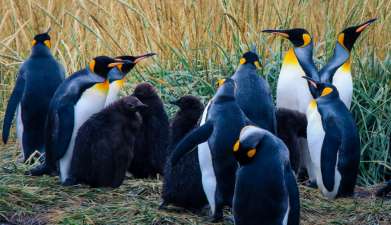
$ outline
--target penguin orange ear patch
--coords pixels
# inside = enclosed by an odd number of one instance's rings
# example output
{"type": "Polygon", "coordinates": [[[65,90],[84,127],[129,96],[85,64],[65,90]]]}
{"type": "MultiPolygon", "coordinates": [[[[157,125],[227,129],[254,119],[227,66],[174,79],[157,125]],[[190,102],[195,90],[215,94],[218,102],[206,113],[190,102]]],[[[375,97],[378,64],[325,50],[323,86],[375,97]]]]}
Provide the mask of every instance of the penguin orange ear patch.
{"type": "Polygon", "coordinates": [[[261,67],[258,61],[255,61],[254,64],[256,67],[256,68],[260,69],[261,67]]]}
{"type": "Polygon", "coordinates": [[[254,157],[256,153],[256,149],[254,148],[252,149],[251,149],[247,152],[247,156],[250,158],[253,158],[254,157]]]}
{"type": "Polygon", "coordinates": [[[36,40],[32,40],[32,46],[35,46],[37,42],[36,40]]]}
{"type": "Polygon", "coordinates": [[[239,62],[242,66],[244,64],[246,63],[246,59],[245,58],[241,58],[239,62]]]}
{"type": "Polygon", "coordinates": [[[45,40],[44,43],[48,48],[51,48],[51,44],[50,40],[45,40]]]}
{"type": "Polygon", "coordinates": [[[324,88],[321,94],[322,98],[324,96],[326,96],[334,91],[333,90],[333,89],[329,87],[325,87],[327,88],[324,88]]]}
{"type": "Polygon", "coordinates": [[[338,43],[345,47],[344,42],[344,33],[340,33],[338,36],[338,43]]]}
{"type": "Polygon", "coordinates": [[[221,79],[216,82],[216,87],[218,88],[222,86],[225,82],[225,79],[221,79]]]}
{"type": "Polygon", "coordinates": [[[307,46],[311,41],[311,38],[309,34],[303,34],[303,39],[304,43],[303,46],[307,46]]]}
{"type": "Polygon", "coordinates": [[[89,69],[92,71],[90,72],[94,72],[94,70],[96,62],[95,60],[91,60],[89,64],[89,69]]]}
{"type": "Polygon", "coordinates": [[[237,140],[235,144],[234,143],[233,151],[236,152],[239,150],[240,144],[240,140],[237,140]]]}

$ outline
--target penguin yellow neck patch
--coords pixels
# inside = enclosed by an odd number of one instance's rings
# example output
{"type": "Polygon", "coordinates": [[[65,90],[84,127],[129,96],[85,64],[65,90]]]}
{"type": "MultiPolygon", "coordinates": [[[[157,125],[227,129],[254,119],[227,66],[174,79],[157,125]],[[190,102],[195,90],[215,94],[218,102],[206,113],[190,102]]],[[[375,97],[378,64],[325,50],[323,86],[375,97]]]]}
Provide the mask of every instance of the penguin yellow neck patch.
{"type": "Polygon", "coordinates": [[[239,150],[240,144],[240,140],[237,140],[233,147],[233,151],[236,152],[239,150]]]}
{"type": "Polygon", "coordinates": [[[89,68],[91,72],[94,72],[94,70],[96,62],[95,60],[91,60],[89,64],[89,68]]]}
{"type": "Polygon", "coordinates": [[[124,86],[125,80],[126,79],[123,79],[115,81],[115,84],[120,88],[122,88],[124,86]]]}
{"type": "Polygon", "coordinates": [[[311,42],[311,38],[309,34],[303,34],[302,38],[303,36],[304,45],[303,43],[302,47],[306,46],[311,42]]]}
{"type": "Polygon", "coordinates": [[[242,65],[246,63],[246,59],[245,58],[241,58],[239,62],[241,66],[242,65]]]}
{"type": "Polygon", "coordinates": [[[326,96],[333,92],[333,89],[329,87],[325,87],[327,88],[324,88],[321,94],[321,97],[326,96]]]}
{"type": "Polygon", "coordinates": [[[342,68],[341,66],[343,72],[348,73],[352,72],[351,71],[351,63],[349,58],[342,66],[342,68]]]}
{"type": "Polygon", "coordinates": [[[310,109],[314,109],[317,108],[317,104],[316,100],[312,99],[314,100],[311,100],[310,105],[309,104],[310,109]]]}
{"type": "Polygon", "coordinates": [[[107,92],[109,88],[109,82],[107,79],[105,82],[96,84],[95,83],[94,88],[98,91],[103,92],[107,92]]]}
{"type": "Polygon", "coordinates": [[[289,49],[287,53],[285,55],[283,61],[283,65],[298,65],[298,63],[299,63],[297,58],[294,52],[293,48],[289,49]]]}
{"type": "Polygon", "coordinates": [[[254,157],[256,153],[256,149],[254,148],[252,149],[251,149],[247,152],[247,156],[250,158],[253,158],[254,157]]]}

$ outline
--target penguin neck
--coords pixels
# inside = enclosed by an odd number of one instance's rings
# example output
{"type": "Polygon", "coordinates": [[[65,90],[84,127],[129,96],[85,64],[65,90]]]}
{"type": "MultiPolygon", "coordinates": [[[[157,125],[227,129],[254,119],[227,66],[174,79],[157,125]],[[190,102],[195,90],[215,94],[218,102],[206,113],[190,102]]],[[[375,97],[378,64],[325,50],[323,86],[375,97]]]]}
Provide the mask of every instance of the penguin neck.
{"type": "Polygon", "coordinates": [[[302,68],[306,75],[312,78],[317,81],[320,81],[320,76],[319,78],[318,70],[315,65],[313,61],[313,42],[311,42],[311,43],[304,47],[295,47],[294,50],[295,55],[301,67],[302,68]]]}
{"type": "Polygon", "coordinates": [[[33,46],[31,54],[32,57],[38,57],[47,56],[51,56],[51,52],[50,49],[42,44],[38,44],[34,46],[33,46]]]}
{"type": "Polygon", "coordinates": [[[283,67],[288,66],[296,66],[300,67],[299,61],[298,60],[294,52],[294,49],[292,48],[290,48],[286,53],[283,59],[283,61],[282,65],[283,67]]]}
{"type": "Polygon", "coordinates": [[[216,96],[215,100],[213,101],[216,103],[220,103],[232,101],[235,101],[235,97],[231,95],[227,95],[223,94],[223,95],[216,96]]]}
{"type": "Polygon", "coordinates": [[[345,63],[340,67],[341,71],[341,72],[346,73],[351,73],[351,60],[349,56],[349,59],[345,61],[345,63]]]}

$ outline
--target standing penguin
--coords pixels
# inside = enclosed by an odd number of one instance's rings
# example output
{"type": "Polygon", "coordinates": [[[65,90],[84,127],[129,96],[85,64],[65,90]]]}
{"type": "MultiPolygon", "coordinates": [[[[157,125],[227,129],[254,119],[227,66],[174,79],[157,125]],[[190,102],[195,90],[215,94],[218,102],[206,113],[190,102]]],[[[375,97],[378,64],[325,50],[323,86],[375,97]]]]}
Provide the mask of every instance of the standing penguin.
{"type": "Polygon", "coordinates": [[[313,162],[315,170],[317,184],[323,195],[330,199],[337,197],[352,196],[354,193],[360,158],[360,142],[356,125],[351,114],[339,97],[338,91],[332,84],[316,82],[310,78],[305,77],[314,88],[316,92],[314,94],[314,100],[310,104],[307,113],[308,126],[307,127],[307,137],[311,158],[313,162]]]}
{"type": "Polygon", "coordinates": [[[258,126],[271,132],[276,134],[276,120],[275,109],[269,85],[265,79],[257,75],[257,68],[260,68],[259,57],[254,49],[243,54],[242,58],[240,60],[240,64],[238,68],[231,78],[235,81],[237,87],[235,97],[237,102],[247,117],[258,126]]]}
{"type": "Polygon", "coordinates": [[[145,83],[137,85],[132,95],[136,97],[144,104],[148,106],[148,107],[140,112],[143,122],[140,128],[134,147],[134,158],[128,170],[134,177],[139,178],[155,177],[158,174],[163,174],[164,166],[166,162],[168,141],[169,137],[169,123],[167,114],[164,108],[164,105],[155,88],[149,83],[145,83]]]}
{"type": "MultiPolygon", "coordinates": [[[[161,208],[171,204],[185,208],[199,210],[207,204],[207,200],[202,187],[202,181],[200,168],[198,158],[197,151],[192,151],[179,160],[177,164],[173,167],[170,163],[166,163],[164,174],[162,196],[163,201],[161,205],[161,208]]],[[[170,143],[168,147],[168,151],[169,157],[166,161],[170,161],[170,154],[181,139],[189,132],[197,127],[197,124],[204,108],[199,99],[193,96],[184,96],[177,100],[171,103],[176,105],[180,108],[171,122],[170,127],[170,143]]]]}
{"type": "Polygon", "coordinates": [[[201,171],[203,188],[208,200],[213,216],[213,222],[220,221],[223,217],[223,208],[225,205],[232,206],[232,200],[234,191],[235,175],[237,167],[237,163],[232,153],[231,148],[239,136],[241,128],[248,124],[249,121],[235,100],[235,81],[227,78],[218,90],[211,103],[206,115],[203,119],[205,122],[202,126],[192,131],[179,142],[172,154],[171,162],[174,166],[183,155],[191,150],[201,143],[206,142],[207,148],[199,147],[198,152],[199,160],[201,171]]]}
{"type": "Polygon", "coordinates": [[[95,58],[90,62],[88,67],[75,73],[67,78],[57,89],[51,101],[48,115],[46,125],[45,143],[46,153],[45,163],[29,171],[31,175],[37,175],[49,174],[56,170],[57,163],[59,163],[60,174],[61,182],[64,183],[69,176],[69,171],[77,132],[81,125],[93,114],[101,110],[104,106],[109,86],[107,79],[107,75],[112,68],[124,63],[106,56],[100,56],[95,58]]]}
{"type": "Polygon", "coordinates": [[[341,99],[344,103],[348,109],[350,109],[352,98],[353,90],[353,86],[351,70],[350,54],[355,42],[361,33],[363,31],[372,23],[377,19],[372,19],[360,25],[347,28],[340,33],[339,32],[334,52],[334,54],[327,65],[323,67],[320,73],[321,75],[321,82],[328,82],[333,84],[337,89],[339,93],[341,99]],[[341,65],[335,73],[327,72],[328,68],[333,65],[333,62],[338,63],[343,59],[343,65],[341,65]],[[344,55],[349,55],[346,60],[344,55]]]}
{"type": "Polygon", "coordinates": [[[134,144],[139,129],[142,123],[142,119],[139,111],[147,107],[136,98],[132,96],[127,96],[111,104],[99,112],[90,117],[79,129],[75,142],[74,153],[72,157],[70,172],[70,176],[64,184],[67,185],[74,185],[80,183],[84,183],[94,187],[111,187],[115,188],[120,186],[124,180],[127,169],[134,156],[134,144]]]}
{"type": "Polygon", "coordinates": [[[298,187],[292,170],[289,161],[289,153],[286,147],[282,141],[271,133],[263,129],[253,126],[247,126],[242,129],[239,139],[233,147],[233,153],[240,165],[236,175],[235,193],[233,200],[233,214],[236,225],[298,225],[300,222],[300,204],[298,187]]]}
{"type": "Polygon", "coordinates": [[[17,134],[18,140],[22,149],[22,154],[23,160],[27,160],[34,151],[39,150],[42,154],[44,151],[44,127],[50,101],[55,91],[64,79],[65,75],[65,71],[62,65],[56,61],[50,51],[51,45],[51,39],[48,33],[50,29],[45,33],[39,34],[35,36],[32,42],[32,51],[30,56],[21,66],[18,72],[16,83],[8,103],[4,118],[2,137],[5,145],[7,143],[10,129],[15,112],[17,109],[17,134]]]}
{"type": "Polygon", "coordinates": [[[109,91],[106,99],[105,106],[106,107],[107,106],[118,99],[118,96],[119,92],[122,88],[125,82],[125,77],[134,67],[134,66],[142,60],[153,56],[157,54],[155,53],[148,53],[138,56],[119,56],[115,58],[117,59],[124,60],[124,64],[120,65],[118,65],[116,69],[114,69],[109,73],[108,78],[110,84],[109,87],[109,91]]]}

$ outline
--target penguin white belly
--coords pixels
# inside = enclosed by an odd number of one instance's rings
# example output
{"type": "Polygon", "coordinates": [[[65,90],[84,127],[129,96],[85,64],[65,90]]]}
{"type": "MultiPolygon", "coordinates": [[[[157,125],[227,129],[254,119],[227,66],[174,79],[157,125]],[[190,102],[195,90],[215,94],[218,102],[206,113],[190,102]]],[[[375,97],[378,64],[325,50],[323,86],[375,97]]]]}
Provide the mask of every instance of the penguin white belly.
{"type": "Polygon", "coordinates": [[[298,111],[305,114],[310,101],[313,100],[309,90],[308,85],[306,80],[302,78],[305,74],[299,65],[291,64],[282,66],[278,80],[277,86],[277,90],[276,101],[277,108],[285,108],[298,111]]]}
{"type": "Polygon", "coordinates": [[[64,156],[59,160],[60,166],[60,174],[61,182],[65,182],[69,175],[71,159],[72,159],[75,141],[77,134],[78,129],[82,126],[84,122],[90,118],[94,114],[100,111],[104,106],[106,99],[106,92],[101,91],[97,90],[93,87],[85,91],[81,96],[77,103],[74,107],[74,126],[72,136],[66,152],[64,156]]]}
{"type": "MultiPolygon", "coordinates": [[[[213,215],[215,211],[215,195],[217,183],[215,174],[213,166],[212,157],[208,142],[205,142],[198,145],[198,156],[202,178],[202,183],[204,191],[211,209],[212,213],[213,215]]],[[[213,100],[209,101],[203,112],[200,124],[201,127],[205,122],[207,118],[208,110],[212,101],[213,100]]]]}
{"type": "Polygon", "coordinates": [[[353,90],[353,84],[352,77],[350,71],[351,70],[347,70],[342,67],[338,69],[333,78],[333,84],[337,89],[339,93],[340,97],[340,98],[347,108],[350,109],[351,105],[353,90]]]}
{"type": "Polygon", "coordinates": [[[17,137],[21,150],[21,156],[23,161],[26,160],[24,155],[23,142],[23,131],[24,129],[22,119],[21,113],[22,115],[21,109],[21,105],[19,104],[17,108],[17,112],[16,129],[17,137]]]}
{"type": "Polygon", "coordinates": [[[109,89],[106,100],[104,107],[108,106],[109,105],[117,100],[118,100],[119,96],[118,96],[121,89],[123,85],[124,80],[116,80],[118,81],[114,81],[110,84],[109,89]]]}
{"type": "MultiPolygon", "coordinates": [[[[307,137],[310,154],[313,166],[315,172],[317,185],[321,192],[324,196],[330,199],[334,198],[337,194],[339,187],[341,176],[338,170],[336,164],[335,173],[335,178],[334,176],[335,181],[333,189],[330,193],[324,185],[321,170],[321,154],[322,146],[324,141],[325,133],[322,123],[321,117],[317,109],[313,109],[312,110],[310,106],[307,115],[308,124],[307,127],[307,137]]],[[[337,163],[338,161],[338,155],[337,157],[337,163]]]]}
{"type": "Polygon", "coordinates": [[[287,199],[288,205],[287,203],[288,206],[284,216],[283,223],[281,224],[286,225],[288,224],[288,219],[290,210],[289,197],[289,195],[287,199]]]}

